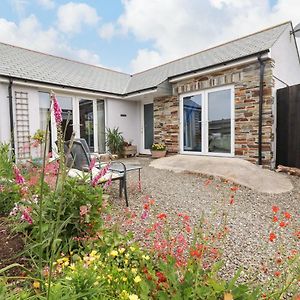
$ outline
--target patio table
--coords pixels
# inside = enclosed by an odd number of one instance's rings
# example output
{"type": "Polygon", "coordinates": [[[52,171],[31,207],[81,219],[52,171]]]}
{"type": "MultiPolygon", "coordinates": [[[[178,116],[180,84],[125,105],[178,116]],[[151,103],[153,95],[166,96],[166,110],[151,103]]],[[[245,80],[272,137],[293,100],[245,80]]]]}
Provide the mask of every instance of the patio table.
{"type": "MultiPolygon", "coordinates": [[[[125,164],[126,170],[126,172],[134,171],[138,170],[138,188],[141,193],[141,172],[142,166],[138,165],[129,164],[125,164]]],[[[114,165],[110,167],[110,170],[116,172],[123,173],[124,171],[124,169],[120,168],[122,167],[118,165],[114,165]]]]}

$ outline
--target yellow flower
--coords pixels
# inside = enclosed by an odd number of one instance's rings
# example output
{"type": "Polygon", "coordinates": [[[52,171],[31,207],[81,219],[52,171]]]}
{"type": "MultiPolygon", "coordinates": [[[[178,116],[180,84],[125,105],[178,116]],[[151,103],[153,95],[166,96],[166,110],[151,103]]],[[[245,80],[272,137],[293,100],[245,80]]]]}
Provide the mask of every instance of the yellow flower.
{"type": "Polygon", "coordinates": [[[127,277],[122,277],[122,279],[125,283],[127,281],[127,277]]]}
{"type": "Polygon", "coordinates": [[[64,266],[68,266],[69,265],[69,261],[65,261],[64,264],[64,266]]]}
{"type": "Polygon", "coordinates": [[[118,256],[118,251],[114,250],[113,249],[110,253],[110,255],[114,257],[118,256]]]}
{"type": "Polygon", "coordinates": [[[142,255],[142,258],[146,260],[149,260],[150,259],[149,255],[142,255]]]}
{"type": "Polygon", "coordinates": [[[127,258],[129,258],[130,254],[129,256],[129,253],[126,253],[125,256],[127,258]]]}
{"type": "Polygon", "coordinates": [[[132,268],[131,271],[134,275],[135,274],[137,273],[137,268],[132,268]]]}
{"type": "Polygon", "coordinates": [[[69,267],[70,269],[74,271],[76,268],[75,264],[73,262],[69,267]]]}
{"type": "Polygon", "coordinates": [[[127,291],[126,290],[122,290],[121,294],[120,295],[122,299],[128,299],[129,297],[129,295],[127,291]]]}
{"type": "Polygon", "coordinates": [[[133,253],[136,249],[135,247],[131,246],[130,249],[133,253]]]}
{"type": "Polygon", "coordinates": [[[124,262],[127,266],[128,263],[128,260],[126,259],[125,258],[124,262]]]}
{"type": "Polygon", "coordinates": [[[141,282],[141,277],[139,275],[134,278],[134,282],[137,283],[141,282]]]}
{"type": "Polygon", "coordinates": [[[99,284],[99,282],[97,280],[95,283],[94,281],[94,286],[100,285],[99,284]]]}
{"type": "Polygon", "coordinates": [[[112,280],[113,276],[112,278],[112,275],[108,274],[110,275],[107,275],[107,278],[110,280],[112,280]]]}
{"type": "Polygon", "coordinates": [[[33,288],[38,289],[40,288],[40,282],[36,281],[34,281],[33,284],[33,288]]]}
{"type": "Polygon", "coordinates": [[[129,295],[129,300],[139,300],[139,298],[136,294],[133,294],[129,295]]]}
{"type": "Polygon", "coordinates": [[[125,252],[125,248],[121,247],[123,248],[121,248],[118,250],[120,254],[121,254],[125,252]]]}
{"type": "Polygon", "coordinates": [[[96,256],[97,252],[96,250],[92,250],[92,252],[90,254],[91,257],[96,256]]]}

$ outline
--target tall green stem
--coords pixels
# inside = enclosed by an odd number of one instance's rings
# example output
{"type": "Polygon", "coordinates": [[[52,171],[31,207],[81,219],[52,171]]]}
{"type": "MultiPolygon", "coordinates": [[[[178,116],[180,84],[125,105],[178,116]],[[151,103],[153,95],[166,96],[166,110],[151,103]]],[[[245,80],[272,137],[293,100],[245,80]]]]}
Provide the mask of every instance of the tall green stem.
{"type": "Polygon", "coordinates": [[[38,265],[40,274],[40,278],[42,281],[43,276],[42,267],[43,244],[42,237],[42,223],[43,203],[44,188],[45,168],[46,164],[47,148],[49,129],[50,113],[49,113],[47,117],[47,123],[45,137],[44,145],[43,160],[43,165],[41,177],[40,189],[39,210],[39,261],[38,265]]]}

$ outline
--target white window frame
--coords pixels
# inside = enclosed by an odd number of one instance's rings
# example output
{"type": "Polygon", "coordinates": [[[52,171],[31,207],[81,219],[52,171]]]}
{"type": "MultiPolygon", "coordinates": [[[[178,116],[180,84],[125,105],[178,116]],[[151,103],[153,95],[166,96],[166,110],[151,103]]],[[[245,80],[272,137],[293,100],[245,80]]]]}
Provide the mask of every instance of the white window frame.
{"type": "Polygon", "coordinates": [[[230,157],[234,157],[235,149],[235,116],[234,85],[226,85],[228,86],[217,87],[203,90],[195,92],[185,93],[180,95],[180,108],[179,106],[180,112],[180,153],[183,154],[213,156],[230,157]],[[225,153],[209,152],[208,149],[208,94],[211,92],[221,91],[223,90],[227,90],[230,89],[231,99],[231,153],[225,153]],[[202,145],[202,152],[192,151],[184,151],[184,118],[183,99],[186,97],[195,96],[197,95],[202,95],[202,118],[201,123],[202,145]]]}

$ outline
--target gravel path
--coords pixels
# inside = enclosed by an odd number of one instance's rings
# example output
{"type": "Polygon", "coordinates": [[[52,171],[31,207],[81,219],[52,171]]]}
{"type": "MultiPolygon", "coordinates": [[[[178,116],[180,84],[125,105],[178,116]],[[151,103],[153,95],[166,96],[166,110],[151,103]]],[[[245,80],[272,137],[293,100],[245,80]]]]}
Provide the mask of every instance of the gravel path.
{"type": "MultiPolygon", "coordinates": [[[[242,186],[236,191],[234,204],[229,205],[232,184],[220,179],[193,174],[175,173],[171,171],[154,169],[148,166],[152,158],[139,158],[127,159],[128,163],[137,163],[142,165],[142,193],[137,190],[137,172],[129,172],[128,189],[130,210],[140,216],[142,212],[143,202],[147,194],[155,199],[157,212],[166,212],[172,216],[178,212],[183,212],[189,214],[194,222],[197,222],[203,213],[214,223],[218,223],[224,210],[229,212],[228,222],[229,232],[225,242],[223,261],[224,261],[223,275],[230,276],[242,265],[245,270],[245,278],[254,271],[260,269],[262,264],[274,257],[274,243],[268,246],[268,239],[272,224],[272,206],[277,205],[284,211],[288,211],[292,216],[293,223],[297,224],[297,230],[299,230],[300,200],[300,177],[290,177],[295,188],[290,192],[276,195],[259,193],[242,186]]],[[[121,216],[124,215],[125,201],[117,197],[117,190],[115,182],[112,190],[113,215],[120,220],[121,216]]],[[[290,249],[300,248],[299,240],[287,238],[282,234],[284,244],[290,249]]],[[[138,234],[142,227],[136,226],[133,230],[138,234]]],[[[281,231],[289,231],[289,226],[281,231]]]]}

